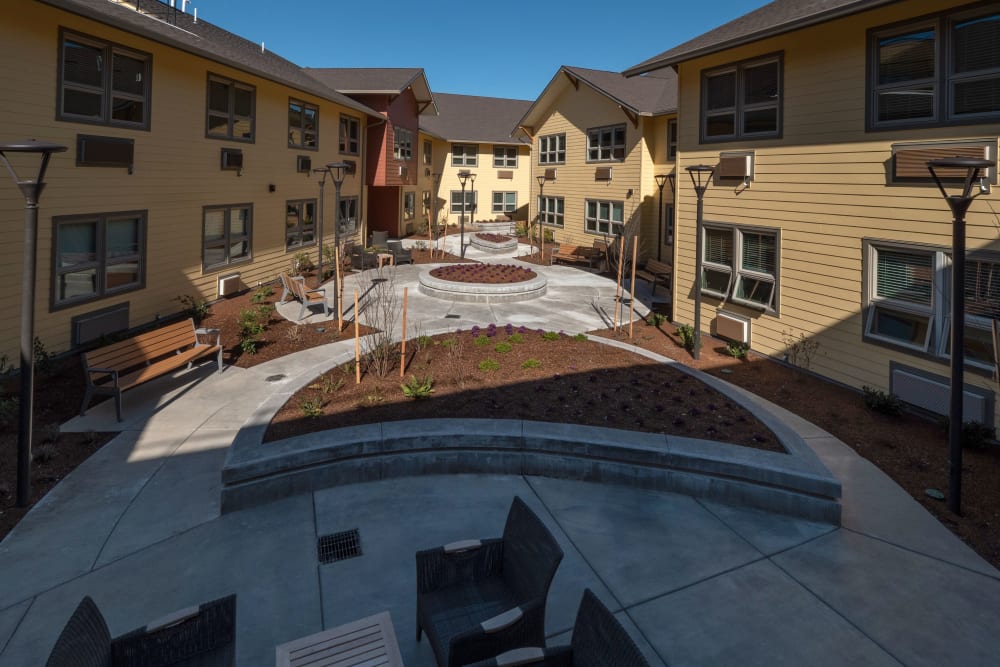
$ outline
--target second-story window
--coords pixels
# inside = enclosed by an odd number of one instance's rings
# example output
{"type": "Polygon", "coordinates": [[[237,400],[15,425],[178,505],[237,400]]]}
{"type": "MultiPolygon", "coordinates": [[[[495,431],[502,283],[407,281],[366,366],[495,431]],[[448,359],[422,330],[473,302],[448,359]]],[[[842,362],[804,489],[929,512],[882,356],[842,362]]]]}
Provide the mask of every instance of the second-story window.
{"type": "Polygon", "coordinates": [[[58,118],[63,120],[149,129],[149,116],[151,55],[130,50],[96,39],[65,33],[60,39],[60,57],[58,118]]]}
{"type": "Polygon", "coordinates": [[[668,121],[667,128],[667,159],[671,161],[676,160],[677,155],[678,137],[678,126],[676,118],[668,121]]]}
{"type": "Polygon", "coordinates": [[[407,129],[398,127],[394,129],[394,158],[402,160],[408,160],[412,159],[412,153],[413,133],[407,129]]]}
{"type": "Polygon", "coordinates": [[[255,87],[217,75],[209,75],[207,99],[207,127],[206,132],[208,136],[242,141],[253,142],[255,129],[255,87]]]}
{"type": "Polygon", "coordinates": [[[517,167],[517,160],[518,148],[515,146],[494,146],[493,161],[493,166],[500,169],[517,167]]]}
{"type": "Polygon", "coordinates": [[[589,129],[587,133],[587,161],[591,162],[606,161],[619,161],[624,160],[625,156],[626,129],[624,124],[619,125],[589,129]]]}
{"type": "Polygon", "coordinates": [[[740,63],[702,73],[701,132],[703,141],[777,137],[781,135],[781,120],[780,116],[782,80],[781,57],[774,56],[740,63]]]}
{"type": "Polygon", "coordinates": [[[565,134],[550,135],[539,137],[539,164],[561,164],[566,162],[566,138],[565,134]]]}
{"type": "Polygon", "coordinates": [[[290,98],[288,109],[288,143],[289,147],[311,150],[318,150],[318,133],[319,111],[317,106],[290,98]]]}
{"type": "Polygon", "coordinates": [[[358,155],[360,150],[360,121],[356,118],[342,115],[340,118],[339,141],[339,152],[343,154],[354,155],[358,155]]]}
{"type": "Polygon", "coordinates": [[[424,165],[428,166],[432,166],[433,162],[433,154],[432,143],[431,141],[425,140],[423,143],[423,161],[424,165]]]}
{"type": "Polygon", "coordinates": [[[474,144],[452,144],[452,158],[451,162],[452,166],[458,166],[475,167],[478,163],[478,146],[474,144]]]}

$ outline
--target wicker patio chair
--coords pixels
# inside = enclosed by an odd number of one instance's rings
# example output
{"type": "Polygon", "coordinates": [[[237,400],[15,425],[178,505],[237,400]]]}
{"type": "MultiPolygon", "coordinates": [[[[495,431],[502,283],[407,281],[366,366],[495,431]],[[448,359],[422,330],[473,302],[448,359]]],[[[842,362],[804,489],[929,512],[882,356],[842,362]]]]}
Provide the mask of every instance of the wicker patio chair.
{"type": "Polygon", "coordinates": [[[455,667],[491,657],[516,647],[544,645],[544,624],[547,594],[554,574],[563,557],[563,551],[547,528],[519,497],[515,497],[509,512],[502,537],[480,540],[468,540],[417,552],[417,642],[426,633],[440,667],[455,667]]]}
{"type": "Polygon", "coordinates": [[[375,230],[370,234],[370,247],[375,248],[377,252],[387,252],[388,250],[387,244],[388,240],[388,232],[375,230]]]}
{"type": "Polygon", "coordinates": [[[535,647],[515,649],[493,658],[476,663],[469,667],[507,667],[515,665],[531,665],[538,667],[649,667],[648,663],[626,631],[607,608],[590,589],[585,589],[575,623],[570,645],[548,648],[535,647]]]}
{"type": "Polygon", "coordinates": [[[230,666],[235,665],[235,638],[236,594],[174,613],[146,626],[112,639],[102,614],[89,596],[84,597],[62,631],[46,663],[47,667],[78,667],[183,665],[187,667],[230,666]]]}
{"type": "Polygon", "coordinates": [[[403,263],[413,263],[412,254],[410,250],[404,249],[401,241],[397,240],[391,240],[387,242],[388,251],[393,255],[394,266],[403,263]]]}

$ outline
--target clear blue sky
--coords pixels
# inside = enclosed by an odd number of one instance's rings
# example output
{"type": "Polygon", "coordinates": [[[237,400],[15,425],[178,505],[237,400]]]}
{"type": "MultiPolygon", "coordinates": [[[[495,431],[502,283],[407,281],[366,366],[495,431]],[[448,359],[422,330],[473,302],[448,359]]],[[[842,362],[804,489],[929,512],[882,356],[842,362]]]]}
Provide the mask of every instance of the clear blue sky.
{"type": "Polygon", "coordinates": [[[333,0],[192,0],[200,17],[254,42],[264,42],[266,48],[304,67],[423,67],[433,91],[534,100],[561,65],[620,71],[763,5],[769,0],[634,0],[629,3],[557,0],[515,0],[451,2],[444,0],[425,2],[390,0],[356,3],[333,0]]]}

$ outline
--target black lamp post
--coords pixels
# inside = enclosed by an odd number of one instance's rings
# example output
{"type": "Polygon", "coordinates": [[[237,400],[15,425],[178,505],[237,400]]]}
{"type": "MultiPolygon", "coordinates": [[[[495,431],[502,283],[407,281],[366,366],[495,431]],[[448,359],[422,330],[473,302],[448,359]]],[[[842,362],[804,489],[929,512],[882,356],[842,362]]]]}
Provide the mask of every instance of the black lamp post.
{"type": "MultiPolygon", "coordinates": [[[[335,230],[334,234],[335,250],[334,256],[336,261],[342,261],[339,255],[340,246],[339,243],[339,232],[341,221],[340,217],[341,209],[341,188],[346,175],[352,166],[345,162],[338,162],[336,163],[329,163],[325,166],[329,171],[335,187],[335,230]]],[[[340,270],[340,266],[334,266],[334,308],[339,310],[340,306],[339,300],[340,296],[339,274],[340,270]]]]}
{"type": "Polygon", "coordinates": [[[538,213],[537,212],[540,247],[540,261],[544,261],[544,235],[542,211],[544,185],[547,180],[543,174],[536,177],[539,188],[538,213]]]}
{"type": "Polygon", "coordinates": [[[927,165],[931,175],[951,209],[953,214],[953,229],[951,317],[951,358],[949,444],[949,483],[948,508],[956,514],[961,514],[962,438],[963,418],[965,335],[965,217],[972,201],[980,192],[973,193],[981,174],[996,165],[993,161],[971,158],[948,158],[929,161],[927,165]],[[958,194],[948,194],[937,170],[965,171],[962,193],[958,194]]]}
{"type": "Polygon", "coordinates": [[[654,176],[659,192],[658,223],[658,234],[657,257],[658,261],[662,259],[662,247],[663,225],[663,189],[668,179],[668,175],[664,174],[654,176]]]}
{"type": "Polygon", "coordinates": [[[38,216],[38,203],[45,184],[43,179],[52,153],[65,152],[67,146],[30,140],[0,144],[0,157],[14,181],[21,191],[25,201],[25,227],[21,306],[20,355],[20,384],[17,481],[17,506],[26,508],[30,503],[31,490],[30,479],[33,402],[34,354],[33,346],[34,334],[34,291],[36,272],[36,251],[38,216]],[[41,154],[41,159],[36,176],[28,178],[19,177],[7,157],[8,153],[41,154]]]}
{"type": "Polygon", "coordinates": [[[324,194],[325,184],[328,172],[327,167],[318,167],[313,169],[314,173],[320,174],[319,186],[320,190],[319,205],[317,226],[318,250],[318,256],[317,269],[318,277],[316,286],[319,287],[323,281],[323,232],[324,210],[324,202],[325,198],[324,194]]]}
{"type": "Polygon", "coordinates": [[[692,356],[697,361],[700,357],[701,309],[701,295],[703,264],[703,197],[713,176],[716,167],[705,165],[694,165],[686,168],[691,178],[697,197],[696,228],[696,253],[695,290],[694,335],[692,356]]]}
{"type": "Polygon", "coordinates": [[[464,233],[465,213],[467,206],[464,194],[466,185],[471,177],[474,185],[474,175],[467,170],[458,171],[458,177],[460,181],[461,189],[461,200],[462,204],[460,216],[460,255],[463,259],[465,255],[464,233]]]}
{"type": "Polygon", "coordinates": [[[431,194],[432,200],[432,218],[430,222],[431,228],[432,247],[430,249],[431,258],[433,259],[435,250],[438,244],[438,232],[437,228],[438,220],[437,208],[438,194],[440,185],[441,173],[432,174],[434,186],[433,190],[431,194]]]}

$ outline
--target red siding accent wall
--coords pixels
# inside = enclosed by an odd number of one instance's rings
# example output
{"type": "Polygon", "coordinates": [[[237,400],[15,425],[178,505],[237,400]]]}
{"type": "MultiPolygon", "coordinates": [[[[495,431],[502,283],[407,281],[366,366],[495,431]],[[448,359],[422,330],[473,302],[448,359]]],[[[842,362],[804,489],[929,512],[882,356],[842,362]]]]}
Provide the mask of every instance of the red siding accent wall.
{"type": "Polygon", "coordinates": [[[400,206],[400,187],[371,187],[369,191],[368,214],[368,232],[376,230],[388,232],[390,237],[395,237],[399,236],[400,206]]]}

